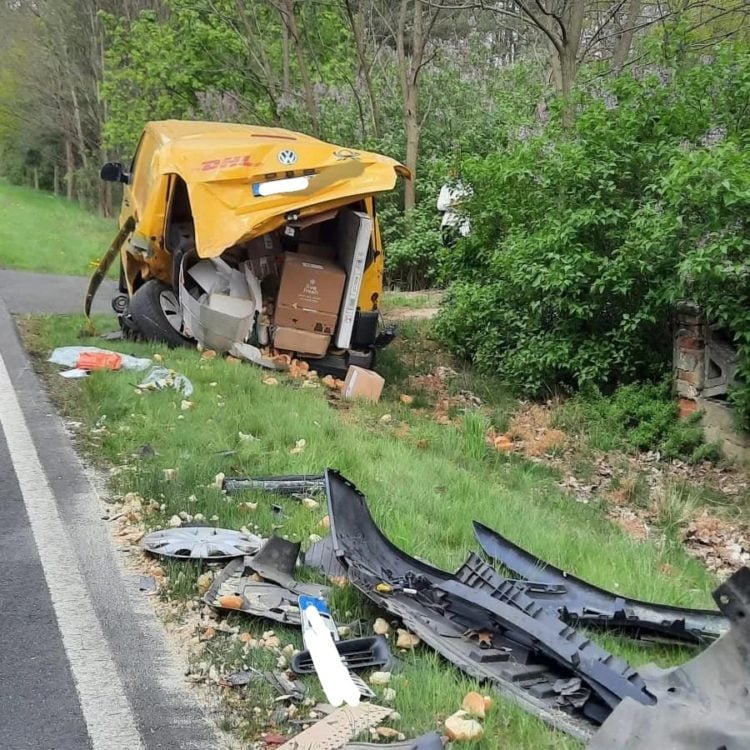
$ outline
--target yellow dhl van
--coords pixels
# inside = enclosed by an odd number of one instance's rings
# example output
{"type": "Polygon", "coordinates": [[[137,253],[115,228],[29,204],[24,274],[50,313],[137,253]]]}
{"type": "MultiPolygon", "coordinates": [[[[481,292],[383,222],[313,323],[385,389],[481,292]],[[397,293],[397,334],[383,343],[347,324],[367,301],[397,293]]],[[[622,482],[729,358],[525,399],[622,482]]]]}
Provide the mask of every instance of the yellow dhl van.
{"type": "Polygon", "coordinates": [[[234,124],[169,120],[147,123],[129,168],[115,162],[102,166],[101,179],[124,184],[119,233],[91,280],[86,302],[87,315],[97,287],[114,259],[120,258],[119,292],[112,301],[124,333],[177,346],[194,339],[206,347],[253,359],[282,352],[312,360],[319,372],[344,373],[349,364],[371,367],[376,349],[389,341],[393,334],[382,330],[379,312],[383,291],[383,252],[375,207],[375,195],[394,189],[398,175],[409,178],[409,171],[396,160],[376,154],[337,146],[288,130],[234,124]]]}

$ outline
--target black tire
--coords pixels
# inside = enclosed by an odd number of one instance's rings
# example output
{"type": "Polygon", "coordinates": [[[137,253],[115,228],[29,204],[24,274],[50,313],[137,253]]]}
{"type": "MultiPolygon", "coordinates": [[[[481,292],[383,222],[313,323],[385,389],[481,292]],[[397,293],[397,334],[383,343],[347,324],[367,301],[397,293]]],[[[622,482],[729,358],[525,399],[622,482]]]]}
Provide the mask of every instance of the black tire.
{"type": "Polygon", "coordinates": [[[140,334],[147,340],[165,343],[172,347],[185,346],[190,340],[186,338],[175,328],[182,323],[181,314],[174,325],[170,322],[170,318],[165,312],[163,300],[174,301],[174,305],[168,305],[179,309],[176,295],[170,286],[158,280],[153,279],[146,282],[138,288],[130,301],[129,313],[140,334]]]}

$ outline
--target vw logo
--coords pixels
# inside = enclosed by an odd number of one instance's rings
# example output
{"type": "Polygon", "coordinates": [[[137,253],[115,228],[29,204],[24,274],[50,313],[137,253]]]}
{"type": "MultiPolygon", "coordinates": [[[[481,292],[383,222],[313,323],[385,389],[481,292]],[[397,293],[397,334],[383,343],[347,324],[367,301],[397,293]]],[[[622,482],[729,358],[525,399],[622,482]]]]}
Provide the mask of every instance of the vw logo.
{"type": "Polygon", "coordinates": [[[297,155],[295,151],[288,149],[286,149],[279,152],[278,157],[278,161],[283,165],[289,166],[295,164],[297,160],[297,155]]]}

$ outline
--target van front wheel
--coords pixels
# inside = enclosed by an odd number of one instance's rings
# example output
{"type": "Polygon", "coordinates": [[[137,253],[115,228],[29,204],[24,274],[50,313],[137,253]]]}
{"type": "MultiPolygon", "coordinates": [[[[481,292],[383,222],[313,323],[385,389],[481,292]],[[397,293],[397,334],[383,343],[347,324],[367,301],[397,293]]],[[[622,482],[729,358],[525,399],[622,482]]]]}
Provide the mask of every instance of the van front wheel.
{"type": "Polygon", "coordinates": [[[130,301],[129,308],[129,313],[137,329],[145,339],[152,341],[161,341],[173,347],[186,345],[190,341],[182,335],[183,323],[182,311],[174,291],[170,286],[156,279],[144,282],[136,291],[130,301]]]}

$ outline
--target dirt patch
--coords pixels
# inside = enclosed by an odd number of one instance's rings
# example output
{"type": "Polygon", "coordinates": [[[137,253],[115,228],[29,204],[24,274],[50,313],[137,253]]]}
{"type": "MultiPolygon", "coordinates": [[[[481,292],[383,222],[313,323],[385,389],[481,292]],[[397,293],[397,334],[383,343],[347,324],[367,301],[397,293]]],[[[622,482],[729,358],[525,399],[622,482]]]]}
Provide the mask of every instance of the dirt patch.
{"type": "Polygon", "coordinates": [[[452,414],[458,410],[462,410],[480,407],[483,403],[476,395],[467,390],[458,390],[454,393],[451,392],[451,383],[458,375],[456,371],[446,366],[437,366],[429,374],[409,377],[409,389],[427,392],[434,401],[432,407],[433,417],[442,424],[446,424],[452,421],[452,414]]]}
{"type": "Polygon", "coordinates": [[[414,308],[402,307],[387,311],[384,315],[385,319],[390,321],[409,320],[426,320],[435,317],[440,309],[436,307],[414,308]]]}

